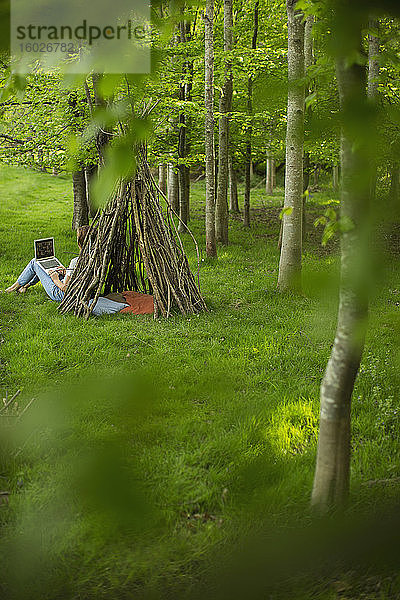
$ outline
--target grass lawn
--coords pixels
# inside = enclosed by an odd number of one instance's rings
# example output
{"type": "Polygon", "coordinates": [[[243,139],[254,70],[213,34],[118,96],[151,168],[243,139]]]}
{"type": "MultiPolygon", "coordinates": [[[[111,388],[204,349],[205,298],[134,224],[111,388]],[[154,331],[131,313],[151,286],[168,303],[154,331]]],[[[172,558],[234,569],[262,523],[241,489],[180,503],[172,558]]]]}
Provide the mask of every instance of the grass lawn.
{"type": "MultiPolygon", "coordinates": [[[[316,448],[320,382],[333,341],[337,306],[338,240],[321,247],[321,232],[311,225],[327,204],[338,203],[328,189],[309,199],[308,236],[304,251],[304,296],[281,296],[276,290],[278,260],[277,242],[282,190],[268,198],[260,185],[253,191],[253,225],[247,231],[236,217],[230,219],[230,245],[220,249],[217,263],[204,257],[204,185],[200,182],[192,186],[190,225],[201,250],[201,288],[210,311],[200,315],[155,321],[149,316],[114,315],[82,321],[71,315],[61,316],[39,284],[25,294],[0,294],[1,314],[0,387],[3,399],[20,389],[20,410],[34,397],[35,401],[16,424],[16,417],[1,418],[0,490],[10,490],[9,504],[0,506],[0,519],[9,566],[0,584],[1,598],[176,598],[194,587],[217,549],[231,547],[239,537],[266,522],[276,531],[307,522],[316,448]]],[[[371,507],[398,493],[398,485],[363,485],[368,481],[400,477],[400,456],[398,419],[400,300],[398,256],[393,255],[381,273],[382,284],[372,300],[370,326],[361,371],[357,379],[353,408],[352,505],[371,507]]],[[[66,265],[77,250],[71,225],[72,209],[71,179],[0,165],[0,216],[1,290],[11,284],[32,256],[34,238],[55,236],[57,257],[66,265]]],[[[183,236],[192,267],[196,270],[196,254],[189,236],[183,236]]],[[[328,582],[320,597],[334,598],[328,582]]],[[[387,598],[372,590],[370,598],[387,598]]]]}

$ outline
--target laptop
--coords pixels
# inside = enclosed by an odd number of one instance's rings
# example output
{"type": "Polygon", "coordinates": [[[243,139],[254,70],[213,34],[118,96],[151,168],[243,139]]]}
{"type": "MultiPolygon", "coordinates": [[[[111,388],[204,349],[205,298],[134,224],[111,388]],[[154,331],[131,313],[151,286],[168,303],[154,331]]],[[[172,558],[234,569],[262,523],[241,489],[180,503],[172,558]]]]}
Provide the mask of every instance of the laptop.
{"type": "Polygon", "coordinates": [[[54,238],[44,238],[42,239],[34,240],[34,244],[35,256],[36,261],[47,274],[51,271],[60,267],[64,268],[61,262],[55,257],[54,242],[54,238]]]}

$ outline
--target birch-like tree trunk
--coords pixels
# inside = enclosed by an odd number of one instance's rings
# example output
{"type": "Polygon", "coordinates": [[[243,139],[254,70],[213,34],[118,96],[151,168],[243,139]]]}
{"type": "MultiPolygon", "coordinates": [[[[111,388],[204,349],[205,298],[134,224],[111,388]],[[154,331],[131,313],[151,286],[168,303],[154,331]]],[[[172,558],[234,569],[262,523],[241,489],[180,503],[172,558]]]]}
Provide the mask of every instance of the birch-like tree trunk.
{"type": "Polygon", "coordinates": [[[268,195],[272,195],[274,190],[275,168],[275,162],[273,158],[269,155],[267,153],[266,164],[266,194],[268,195]]]}
{"type": "Polygon", "coordinates": [[[206,255],[209,257],[217,257],[215,230],[215,183],[214,160],[214,96],[213,92],[214,68],[213,16],[214,10],[214,0],[206,0],[206,7],[204,15],[205,31],[205,108],[206,112],[205,121],[205,168],[206,190],[206,214],[205,218],[206,240],[206,255]]]}
{"type": "Polygon", "coordinates": [[[161,190],[166,196],[167,192],[167,165],[161,162],[158,166],[158,183],[159,187],[161,190]]]}
{"type": "MultiPolygon", "coordinates": [[[[314,63],[314,53],[312,31],[314,23],[314,15],[308,15],[305,22],[304,45],[305,74],[307,75],[309,69],[314,63]]],[[[306,192],[309,187],[310,161],[310,155],[308,151],[304,152],[303,175],[303,205],[302,228],[302,246],[306,237],[306,229],[307,225],[306,216],[306,204],[307,196],[306,192]]],[[[308,88],[305,92],[306,96],[310,94],[312,90],[311,83],[309,83],[308,88]]]]}
{"type": "Polygon", "coordinates": [[[176,167],[173,163],[168,163],[168,199],[170,204],[175,212],[179,214],[179,190],[178,175],[176,167]]]}
{"type": "Polygon", "coordinates": [[[227,113],[231,111],[232,88],[232,60],[230,54],[232,50],[233,40],[233,36],[232,32],[233,28],[232,0],[224,0],[224,51],[227,57],[225,61],[225,78],[220,97],[219,104],[219,111],[221,115],[219,119],[219,137],[218,170],[216,202],[216,241],[224,245],[228,243],[228,205],[227,200],[228,178],[228,159],[229,117],[227,113]]]}
{"type": "MultiPolygon", "coordinates": [[[[245,154],[245,180],[244,203],[244,214],[243,223],[245,227],[250,227],[250,195],[251,193],[250,188],[252,164],[252,147],[251,143],[252,137],[252,127],[251,124],[247,127],[247,138],[245,154]]],[[[254,24],[252,42],[252,50],[256,49],[257,45],[259,1],[256,0],[254,10],[254,24]]],[[[248,79],[247,111],[249,118],[252,118],[253,108],[252,100],[253,86],[253,82],[251,76],[248,79]]]]}
{"type": "Polygon", "coordinates": [[[89,210],[86,189],[86,181],[84,168],[82,168],[72,173],[73,187],[73,193],[74,203],[73,208],[72,229],[76,230],[80,227],[89,224],[89,210]]]}
{"type": "Polygon", "coordinates": [[[280,257],[278,281],[278,289],[283,292],[301,290],[302,222],[303,188],[303,150],[304,128],[304,108],[305,96],[303,79],[304,75],[304,26],[303,13],[295,8],[296,0],[287,0],[288,30],[288,97],[286,149],[285,193],[281,251],[280,257]]]}
{"type": "Polygon", "coordinates": [[[93,218],[97,212],[98,208],[94,201],[92,193],[92,183],[98,175],[98,164],[92,164],[85,167],[84,172],[85,178],[86,192],[86,196],[88,205],[89,213],[89,217],[93,218]]]}
{"type": "MultiPolygon", "coordinates": [[[[342,183],[341,188],[341,218],[354,227],[343,232],[341,238],[341,279],[339,305],[336,335],[331,353],[321,385],[320,400],[320,426],[316,466],[312,496],[312,503],[319,511],[325,511],[332,505],[339,505],[347,500],[350,476],[351,397],[363,350],[368,308],[368,239],[370,195],[369,177],[370,167],[361,130],[358,135],[353,129],[342,129],[341,148],[342,183]]],[[[348,65],[344,57],[338,59],[336,68],[341,108],[344,122],[354,119],[355,111],[365,111],[366,99],[365,68],[357,64],[348,65]]],[[[361,49],[361,30],[358,43],[361,49]]]]}

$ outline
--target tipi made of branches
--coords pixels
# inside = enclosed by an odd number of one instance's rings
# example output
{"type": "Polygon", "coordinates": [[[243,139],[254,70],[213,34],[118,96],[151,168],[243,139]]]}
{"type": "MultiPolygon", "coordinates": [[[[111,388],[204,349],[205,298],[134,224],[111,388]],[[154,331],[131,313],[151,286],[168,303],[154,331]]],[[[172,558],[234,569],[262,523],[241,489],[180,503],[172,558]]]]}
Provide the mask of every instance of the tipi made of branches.
{"type": "Polygon", "coordinates": [[[99,211],[92,222],[74,272],[59,308],[61,313],[72,312],[76,315],[88,318],[100,295],[129,290],[154,295],[154,317],[162,316],[167,317],[178,310],[183,314],[193,314],[207,309],[199,288],[199,267],[196,281],[192,272],[173,218],[173,210],[164,197],[165,210],[161,205],[162,193],[155,182],[146,158],[146,149],[143,145],[138,152],[138,165],[134,178],[127,182],[120,183],[118,189],[103,210],[99,211]]]}

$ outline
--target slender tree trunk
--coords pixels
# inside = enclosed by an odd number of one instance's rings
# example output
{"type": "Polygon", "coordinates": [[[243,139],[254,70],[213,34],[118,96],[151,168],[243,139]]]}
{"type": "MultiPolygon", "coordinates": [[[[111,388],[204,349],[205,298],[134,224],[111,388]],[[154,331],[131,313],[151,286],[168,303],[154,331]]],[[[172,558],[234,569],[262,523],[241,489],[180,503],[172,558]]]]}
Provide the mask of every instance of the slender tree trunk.
{"type": "Polygon", "coordinates": [[[334,165],[332,168],[332,182],[333,188],[336,192],[339,188],[339,167],[338,165],[334,165]]]}
{"type": "Polygon", "coordinates": [[[190,168],[191,167],[187,166],[185,172],[185,192],[186,196],[187,216],[189,222],[190,220],[190,199],[191,179],[190,181],[191,173],[190,168]]]}
{"type": "Polygon", "coordinates": [[[274,172],[275,168],[274,164],[274,160],[271,156],[267,155],[266,164],[266,194],[269,195],[273,195],[274,187],[274,172]]]}
{"type": "Polygon", "coordinates": [[[224,0],[224,52],[227,57],[225,61],[225,78],[220,97],[219,106],[219,111],[221,115],[219,119],[219,141],[218,164],[218,172],[216,202],[216,236],[217,242],[226,245],[228,242],[228,208],[227,199],[228,177],[228,156],[229,118],[228,114],[231,109],[232,87],[232,62],[230,54],[232,49],[233,40],[232,39],[233,20],[232,11],[232,0],[224,0]]]}
{"type": "MultiPolygon", "coordinates": [[[[247,129],[247,138],[245,156],[245,181],[244,204],[244,218],[243,223],[245,227],[250,227],[250,188],[252,164],[252,148],[251,144],[252,132],[252,125],[250,124],[247,129]]],[[[259,1],[256,0],[254,10],[254,24],[252,42],[252,50],[256,49],[257,45],[258,27],[258,21],[259,1]]],[[[248,77],[247,113],[250,119],[252,117],[253,109],[252,103],[253,83],[252,78],[248,77]]]]}
{"type": "Polygon", "coordinates": [[[93,179],[97,176],[98,172],[98,165],[87,165],[84,170],[85,174],[86,194],[90,218],[94,217],[98,209],[93,200],[91,189],[93,179]]]}
{"type": "Polygon", "coordinates": [[[89,213],[87,196],[86,191],[86,182],[84,169],[83,168],[72,173],[73,187],[74,207],[73,211],[72,228],[75,230],[82,226],[89,224],[89,213]]]}
{"type": "Polygon", "coordinates": [[[173,163],[169,163],[168,166],[169,173],[168,182],[168,200],[175,212],[179,214],[179,190],[178,175],[177,170],[173,163]]]}
{"type": "Polygon", "coordinates": [[[208,257],[217,257],[215,230],[215,200],[214,145],[214,109],[213,105],[214,101],[213,89],[214,73],[214,58],[213,25],[214,0],[206,0],[206,7],[204,16],[205,30],[205,107],[206,111],[205,122],[205,157],[206,201],[206,216],[205,220],[206,238],[206,253],[208,257]]]}
{"type": "Polygon", "coordinates": [[[276,187],[276,163],[275,158],[273,158],[271,164],[272,182],[273,191],[276,187]]]}
{"type": "MultiPolygon", "coordinates": [[[[344,129],[341,138],[341,156],[342,174],[341,197],[341,216],[354,224],[354,228],[341,235],[341,279],[339,309],[335,340],[322,382],[320,398],[321,403],[319,440],[312,498],[312,503],[319,511],[326,511],[330,505],[344,503],[348,495],[350,474],[351,408],[351,397],[363,350],[368,308],[368,292],[367,287],[369,262],[368,255],[370,191],[369,178],[370,167],[362,138],[351,130],[344,129]]],[[[364,67],[356,64],[348,65],[344,57],[337,60],[337,76],[343,121],[348,123],[355,108],[366,112],[366,84],[364,67]]],[[[358,44],[361,49],[361,30],[358,44]]]]}
{"type": "MultiPolygon", "coordinates": [[[[178,226],[180,233],[186,229],[183,223],[187,224],[189,217],[189,200],[190,184],[189,180],[190,176],[188,166],[182,163],[178,167],[179,191],[179,212],[181,221],[178,226]]],[[[179,116],[179,129],[178,156],[183,159],[187,157],[189,153],[189,138],[188,134],[189,126],[189,118],[183,110],[179,116]]],[[[191,79],[193,75],[193,65],[187,60],[184,62],[183,75],[184,80],[181,84],[179,97],[181,101],[187,101],[191,99],[191,79]]],[[[179,23],[180,37],[180,42],[186,44],[191,38],[190,23],[184,19],[179,23]]],[[[183,5],[182,14],[186,8],[183,5]]]]}
{"type": "Polygon", "coordinates": [[[238,197],[237,182],[236,173],[234,169],[232,156],[230,153],[228,158],[229,176],[229,188],[230,210],[233,213],[239,213],[238,197]]]}
{"type": "Polygon", "coordinates": [[[167,165],[163,163],[160,163],[158,167],[158,183],[159,187],[166,196],[167,192],[167,165]]]}
{"type": "Polygon", "coordinates": [[[188,222],[188,211],[187,194],[186,173],[186,169],[185,165],[179,165],[178,172],[178,184],[179,206],[179,213],[180,221],[178,227],[178,231],[181,232],[187,231],[185,226],[188,222]]]}
{"type": "Polygon", "coordinates": [[[303,12],[295,10],[296,0],[287,0],[288,28],[288,77],[289,81],[286,146],[285,196],[282,235],[282,243],[279,268],[278,283],[278,289],[283,292],[301,290],[302,222],[303,172],[304,105],[304,85],[300,82],[304,75],[304,29],[303,12]]]}
{"type": "MultiPolygon", "coordinates": [[[[304,58],[305,74],[307,75],[308,70],[314,63],[313,41],[312,30],[314,23],[314,15],[308,15],[305,22],[304,43],[304,58]]],[[[310,161],[310,156],[309,152],[304,152],[303,177],[303,206],[302,229],[302,246],[306,237],[306,229],[307,225],[306,216],[306,206],[307,196],[306,192],[309,187],[310,161]]],[[[311,84],[309,83],[305,93],[307,96],[312,92],[311,84]]]]}

